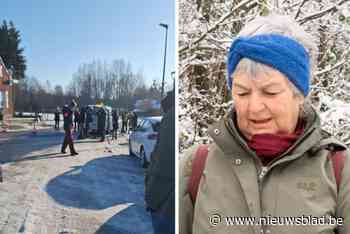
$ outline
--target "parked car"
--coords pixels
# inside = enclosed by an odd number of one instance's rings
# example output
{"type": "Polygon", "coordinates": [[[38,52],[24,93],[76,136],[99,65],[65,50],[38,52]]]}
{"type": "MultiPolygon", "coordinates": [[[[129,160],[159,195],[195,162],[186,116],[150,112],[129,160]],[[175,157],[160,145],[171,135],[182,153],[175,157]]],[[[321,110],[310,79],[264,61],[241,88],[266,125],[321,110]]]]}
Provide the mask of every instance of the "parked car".
{"type": "Polygon", "coordinates": [[[148,117],[142,118],[138,125],[134,131],[130,132],[129,137],[129,154],[137,156],[141,159],[141,165],[145,168],[147,167],[151,159],[151,154],[155,146],[158,136],[159,127],[162,117],[160,116],[153,117],[148,117]]]}

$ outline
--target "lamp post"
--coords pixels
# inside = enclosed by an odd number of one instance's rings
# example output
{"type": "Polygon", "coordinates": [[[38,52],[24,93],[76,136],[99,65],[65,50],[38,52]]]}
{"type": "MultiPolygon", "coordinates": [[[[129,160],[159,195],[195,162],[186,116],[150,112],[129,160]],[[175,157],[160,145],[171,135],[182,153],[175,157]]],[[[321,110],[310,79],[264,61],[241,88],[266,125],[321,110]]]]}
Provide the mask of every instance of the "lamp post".
{"type": "Polygon", "coordinates": [[[165,48],[164,55],[163,72],[162,80],[161,93],[161,98],[163,98],[164,92],[164,83],[165,73],[166,61],[166,57],[167,43],[167,39],[168,25],[163,23],[160,23],[159,26],[164,27],[166,29],[165,34],[165,48]]]}

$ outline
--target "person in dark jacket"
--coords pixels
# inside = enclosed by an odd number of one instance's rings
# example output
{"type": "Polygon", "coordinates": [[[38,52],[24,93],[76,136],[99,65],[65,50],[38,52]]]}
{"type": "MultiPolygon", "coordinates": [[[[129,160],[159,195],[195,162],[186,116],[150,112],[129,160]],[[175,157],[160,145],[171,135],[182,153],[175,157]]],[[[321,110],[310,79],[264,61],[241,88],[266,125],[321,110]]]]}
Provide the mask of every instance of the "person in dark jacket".
{"type": "Polygon", "coordinates": [[[129,112],[127,116],[128,128],[129,126],[128,131],[128,132],[132,131],[134,128],[134,121],[135,119],[134,112],[129,112]]]}
{"type": "Polygon", "coordinates": [[[72,134],[73,120],[73,110],[76,106],[74,99],[70,105],[71,106],[65,105],[62,110],[64,119],[64,127],[65,135],[61,150],[61,153],[66,153],[66,147],[69,145],[71,156],[77,155],[79,154],[75,151],[74,147],[72,134]]]}
{"type": "Polygon", "coordinates": [[[161,104],[165,113],[161,122],[159,130],[159,137],[154,150],[151,155],[151,162],[147,171],[145,183],[145,200],[147,205],[147,209],[150,210],[152,218],[152,222],[155,234],[162,234],[164,233],[171,234],[175,233],[175,100],[174,89],[164,98],[161,104]]]}
{"type": "Polygon", "coordinates": [[[79,130],[78,139],[82,139],[85,138],[84,134],[85,130],[84,129],[84,125],[86,117],[86,107],[82,107],[80,110],[80,113],[78,121],[78,128],[79,130]]]}
{"type": "Polygon", "coordinates": [[[112,115],[113,129],[113,133],[112,135],[113,139],[117,139],[117,133],[119,126],[119,117],[117,111],[118,110],[113,110],[112,115]]]}
{"type": "Polygon", "coordinates": [[[103,142],[105,140],[106,126],[106,115],[107,115],[106,111],[104,107],[101,107],[98,111],[97,115],[98,117],[98,128],[99,136],[101,137],[100,142],[103,142]]]}
{"type": "Polygon", "coordinates": [[[350,154],[345,144],[339,141],[323,130],[319,114],[308,101],[312,81],[313,71],[317,70],[318,47],[314,38],[290,16],[271,14],[266,16],[260,16],[248,22],[233,39],[226,61],[227,69],[226,84],[233,101],[230,110],[219,120],[212,123],[207,132],[211,139],[209,145],[195,145],[181,157],[179,164],[178,188],[179,234],[200,234],[207,233],[224,234],[228,233],[241,234],[306,234],[350,234],[350,154]],[[307,215],[317,222],[307,221],[302,224],[289,222],[289,218],[300,219],[307,215]],[[334,220],[342,220],[341,223],[326,221],[326,225],[321,225],[320,218],[330,217],[334,220]],[[278,222],[263,222],[269,217],[273,217],[278,222]],[[242,223],[247,225],[235,225],[240,218],[245,219],[242,223]],[[228,225],[228,217],[233,218],[232,225],[228,225]],[[344,158],[338,162],[336,155],[344,158]],[[249,218],[253,223],[246,222],[249,218]]]}
{"type": "Polygon", "coordinates": [[[132,115],[132,130],[135,131],[136,127],[137,127],[138,117],[136,113],[137,112],[133,112],[132,115]]]}
{"type": "Polygon", "coordinates": [[[77,108],[74,112],[74,132],[79,131],[79,123],[80,113],[78,109],[77,108]]]}
{"type": "Polygon", "coordinates": [[[122,114],[122,126],[121,133],[125,133],[127,130],[127,123],[128,121],[127,114],[128,113],[124,112],[122,114]]]}
{"type": "Polygon", "coordinates": [[[92,111],[90,107],[88,106],[87,105],[85,112],[86,113],[85,124],[84,135],[85,137],[89,137],[89,128],[90,124],[92,121],[92,111]]]}
{"type": "Polygon", "coordinates": [[[57,108],[54,116],[55,124],[55,129],[58,130],[59,129],[60,115],[60,110],[58,106],[57,108]]]}

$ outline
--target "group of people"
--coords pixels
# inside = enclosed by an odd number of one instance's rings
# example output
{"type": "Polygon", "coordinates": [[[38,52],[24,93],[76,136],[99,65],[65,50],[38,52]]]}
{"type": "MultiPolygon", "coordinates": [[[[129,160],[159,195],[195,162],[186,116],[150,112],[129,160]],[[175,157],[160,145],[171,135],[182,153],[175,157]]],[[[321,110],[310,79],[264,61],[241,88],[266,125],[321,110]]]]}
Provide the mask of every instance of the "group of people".
{"type": "Polygon", "coordinates": [[[137,125],[138,117],[136,113],[137,112],[122,112],[121,115],[122,125],[121,129],[121,133],[125,133],[131,130],[132,130],[136,129],[137,125]]]}
{"type": "MultiPolygon", "coordinates": [[[[77,108],[76,107],[73,113],[73,131],[75,132],[79,132],[84,129],[84,124],[86,116],[86,112],[84,108],[79,109],[77,108]]],[[[58,106],[55,111],[54,116],[55,126],[53,127],[57,130],[59,130],[60,124],[60,120],[61,110],[58,106]]]]}
{"type": "MultiPolygon", "coordinates": [[[[59,130],[60,124],[60,118],[61,112],[63,115],[63,120],[64,122],[63,127],[65,131],[65,136],[64,141],[61,152],[65,154],[65,149],[68,144],[70,146],[72,156],[77,154],[74,148],[73,141],[71,136],[73,132],[78,132],[78,139],[83,139],[89,136],[91,128],[90,124],[93,120],[92,113],[93,111],[90,106],[80,107],[79,109],[77,103],[73,100],[70,105],[65,105],[61,110],[58,106],[54,115],[55,125],[54,129],[59,130]]],[[[112,129],[110,132],[112,136],[112,139],[117,139],[119,127],[119,115],[117,110],[115,109],[112,110],[111,116],[106,116],[110,114],[104,106],[100,106],[95,113],[97,118],[97,130],[94,135],[100,137],[101,142],[105,141],[105,138],[107,130],[108,118],[112,118],[112,129]]],[[[122,125],[120,133],[125,133],[136,128],[137,124],[137,114],[133,112],[121,112],[121,121],[122,125]]]]}
{"type": "MultiPolygon", "coordinates": [[[[162,108],[164,112],[163,118],[159,130],[159,137],[151,157],[151,163],[146,173],[145,186],[145,200],[147,205],[147,209],[151,214],[154,233],[158,234],[165,233],[170,234],[175,233],[175,95],[173,90],[162,100],[162,108]]],[[[69,105],[65,105],[62,110],[64,124],[63,126],[65,133],[64,139],[60,153],[65,153],[68,145],[72,156],[78,155],[74,147],[72,134],[74,130],[74,118],[81,119],[81,116],[85,116],[83,124],[89,121],[88,112],[86,108],[81,108],[78,114],[73,114],[79,111],[77,104],[74,100],[69,105]]],[[[127,123],[124,128],[125,133],[128,125],[129,129],[135,129],[137,125],[137,117],[136,113],[130,113],[124,112],[121,115],[127,123]]],[[[97,113],[98,119],[98,129],[104,129],[106,114],[105,108],[100,108],[97,113]]],[[[113,109],[112,113],[113,125],[113,129],[118,130],[119,124],[119,117],[117,111],[113,109]]],[[[60,112],[58,108],[54,118],[56,123],[54,128],[59,128],[59,116],[60,112]]],[[[77,120],[77,129],[85,129],[80,127],[81,122],[77,120]]],[[[104,133],[101,133],[101,140],[104,140],[104,133]]]]}
{"type": "MultiPolygon", "coordinates": [[[[113,132],[117,132],[119,128],[119,114],[121,117],[121,128],[120,133],[125,133],[131,130],[136,129],[138,120],[138,115],[134,112],[123,112],[122,111],[120,115],[116,109],[113,109],[112,112],[113,132]]],[[[73,132],[77,132],[83,136],[88,136],[89,123],[93,120],[92,119],[88,112],[89,112],[88,107],[83,107],[79,109],[75,108],[73,117],[73,132]]],[[[102,107],[97,111],[98,121],[98,128],[101,129],[105,128],[105,123],[107,116],[107,111],[102,107]]],[[[60,119],[61,111],[58,106],[54,114],[55,125],[54,128],[58,130],[60,125],[60,119]]],[[[101,132],[102,136],[101,130],[98,131],[101,132]]]]}
{"type": "MultiPolygon", "coordinates": [[[[78,155],[74,147],[73,138],[73,131],[79,133],[78,137],[83,138],[87,136],[89,123],[90,122],[88,116],[87,112],[87,108],[84,107],[79,109],[77,104],[73,99],[70,105],[66,105],[62,108],[63,120],[64,121],[63,128],[65,132],[64,140],[61,149],[61,153],[66,153],[67,146],[69,146],[70,152],[72,156],[78,155]]],[[[105,108],[101,107],[98,113],[98,133],[101,137],[101,141],[104,141],[105,135],[105,125],[106,113],[105,108]]],[[[55,129],[59,129],[60,114],[60,110],[58,107],[55,113],[55,129]]]]}

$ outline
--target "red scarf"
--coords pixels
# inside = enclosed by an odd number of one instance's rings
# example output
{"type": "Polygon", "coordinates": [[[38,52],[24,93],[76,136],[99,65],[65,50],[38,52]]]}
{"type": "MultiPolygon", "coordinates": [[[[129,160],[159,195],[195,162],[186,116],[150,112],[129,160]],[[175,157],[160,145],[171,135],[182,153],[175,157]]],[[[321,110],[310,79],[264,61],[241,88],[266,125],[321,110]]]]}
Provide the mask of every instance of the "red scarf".
{"type": "Polygon", "coordinates": [[[296,128],[295,132],[291,134],[261,134],[253,135],[250,141],[248,141],[248,145],[252,150],[256,151],[257,156],[259,157],[264,165],[266,165],[284,152],[293,144],[304,131],[304,121],[299,121],[296,128]]]}

